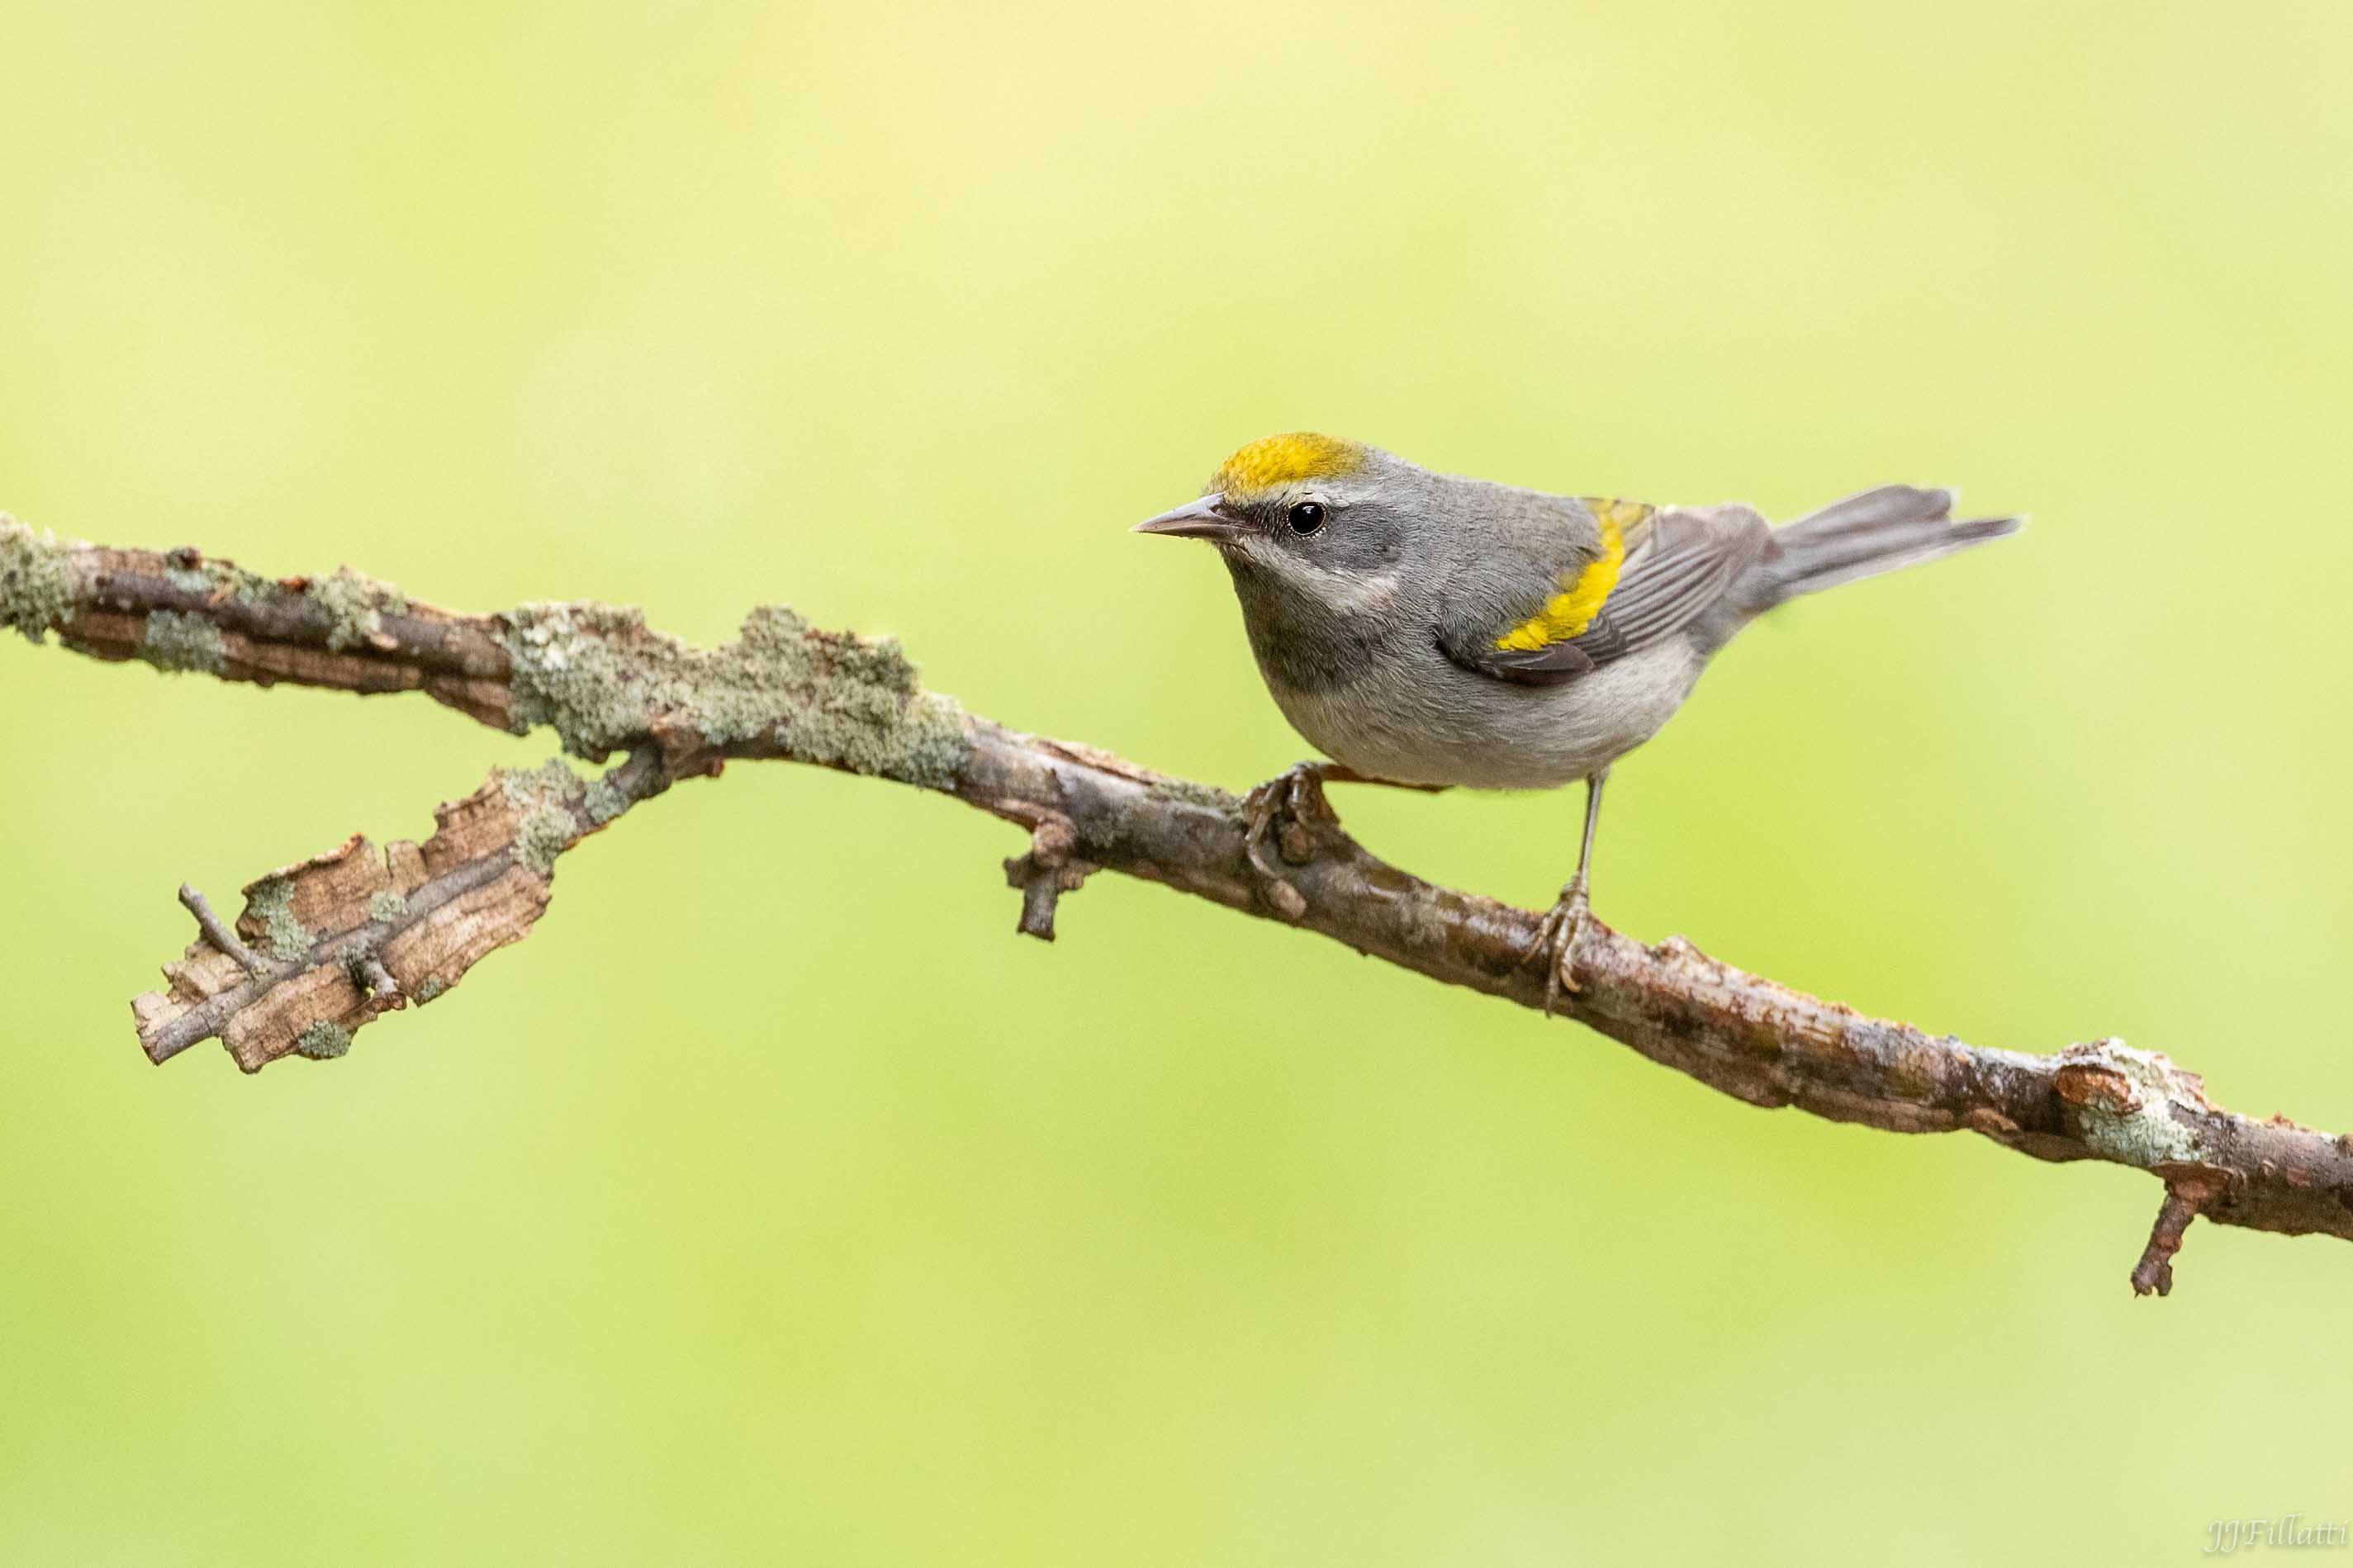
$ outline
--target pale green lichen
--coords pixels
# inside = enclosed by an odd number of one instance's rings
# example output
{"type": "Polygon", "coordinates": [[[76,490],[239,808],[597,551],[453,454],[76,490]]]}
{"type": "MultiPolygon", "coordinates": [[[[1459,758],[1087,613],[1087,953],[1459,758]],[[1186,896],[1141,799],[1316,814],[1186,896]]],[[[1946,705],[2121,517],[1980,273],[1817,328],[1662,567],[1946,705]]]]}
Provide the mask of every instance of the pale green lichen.
{"type": "Polygon", "coordinates": [[[43,641],[47,628],[69,622],[74,610],[70,548],[45,531],[37,532],[5,514],[0,514],[0,626],[16,629],[36,643],[43,641]]]}
{"type": "Polygon", "coordinates": [[[575,821],[570,813],[559,806],[542,805],[526,814],[519,826],[515,852],[517,861],[543,875],[551,875],[556,859],[574,840],[575,821]]]}
{"type": "Polygon", "coordinates": [[[408,910],[407,900],[400,892],[391,889],[384,889],[371,895],[368,904],[369,912],[372,919],[380,922],[390,923],[405,920],[408,910]]]}
{"type": "Polygon", "coordinates": [[[508,804],[522,811],[552,799],[568,800],[579,791],[581,782],[561,757],[552,758],[533,769],[497,768],[495,772],[508,804]]]}
{"type": "Polygon", "coordinates": [[[591,604],[527,605],[508,616],[512,723],[519,733],[539,724],[553,726],[571,753],[599,759],[648,735],[657,720],[691,724],[714,747],[765,739],[791,757],[937,788],[953,784],[970,752],[961,711],[951,700],[920,690],[914,668],[892,638],[868,639],[816,631],[788,606],[762,606],[749,616],[737,640],[711,650],[694,649],[647,628],[638,610],[591,604]]]}
{"type": "Polygon", "coordinates": [[[555,758],[533,770],[497,769],[502,791],[519,816],[515,852],[516,861],[543,875],[550,875],[556,859],[578,835],[578,826],[572,807],[586,795],[583,784],[561,758],[555,758]]]}
{"type": "Polygon", "coordinates": [[[947,788],[955,783],[970,753],[960,707],[948,698],[918,690],[900,700],[880,689],[836,677],[819,682],[804,705],[786,711],[773,729],[773,740],[794,758],[932,788],[947,788]]]}
{"type": "Polygon", "coordinates": [[[201,615],[164,610],[152,611],[145,619],[140,656],[161,671],[218,674],[227,664],[223,636],[216,625],[201,615]]]}
{"type": "Polygon", "coordinates": [[[291,885],[281,878],[272,878],[258,884],[248,892],[247,912],[263,924],[265,943],[273,957],[290,963],[306,956],[313,940],[312,933],[294,915],[291,907],[291,885]]]}
{"type": "Polygon", "coordinates": [[[278,584],[227,562],[191,560],[191,563],[172,565],[164,573],[165,579],[178,592],[210,602],[227,598],[249,606],[279,597],[285,592],[278,584]]]}
{"type": "Polygon", "coordinates": [[[600,778],[587,784],[585,803],[591,822],[599,826],[605,826],[624,813],[630,803],[625,794],[607,779],[600,778]]]}
{"type": "Polygon", "coordinates": [[[442,995],[448,988],[447,984],[438,976],[427,979],[417,989],[414,994],[417,1002],[420,1005],[429,1003],[442,995]]]}
{"type": "Polygon", "coordinates": [[[1114,815],[1104,813],[1089,813],[1077,823],[1077,846],[1089,859],[1101,860],[1114,857],[1125,847],[1128,836],[1123,820],[1114,815]]]}
{"type": "Polygon", "coordinates": [[[325,1020],[318,1020],[307,1026],[295,1041],[294,1051],[311,1059],[332,1059],[345,1056],[352,1044],[352,1034],[341,1026],[325,1020]]]}
{"type": "Polygon", "coordinates": [[[2200,1151],[2193,1130],[2171,1113],[2178,1098],[2177,1072],[2162,1056],[2127,1047],[2113,1037],[2070,1050],[2065,1059],[2113,1074],[2126,1082],[2121,1097],[2101,1090],[2087,1095],[2075,1108],[2084,1142],[2105,1158],[2145,1168],[2165,1163],[2197,1163],[2200,1151]]]}
{"type": "Polygon", "coordinates": [[[626,640],[649,637],[638,611],[596,605],[530,605],[510,613],[506,644],[511,660],[511,725],[518,734],[543,724],[555,728],[566,752],[594,759],[602,757],[646,731],[649,703],[658,695],[648,689],[647,660],[623,656],[626,640]]]}
{"type": "Polygon", "coordinates": [[[307,590],[308,596],[328,613],[331,621],[326,646],[332,651],[363,646],[381,632],[383,615],[406,615],[409,606],[405,597],[392,586],[343,565],[330,575],[311,581],[307,590]]]}

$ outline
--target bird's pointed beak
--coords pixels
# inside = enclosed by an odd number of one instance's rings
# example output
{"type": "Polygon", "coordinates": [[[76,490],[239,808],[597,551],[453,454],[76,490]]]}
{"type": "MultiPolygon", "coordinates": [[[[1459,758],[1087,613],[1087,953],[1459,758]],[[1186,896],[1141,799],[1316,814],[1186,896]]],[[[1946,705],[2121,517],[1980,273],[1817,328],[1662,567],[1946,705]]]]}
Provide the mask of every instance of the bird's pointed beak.
{"type": "Polygon", "coordinates": [[[1244,532],[1244,526],[1223,509],[1223,494],[1211,494],[1187,505],[1161,514],[1134,526],[1133,532],[1191,538],[1201,538],[1221,542],[1236,540],[1244,532]]]}

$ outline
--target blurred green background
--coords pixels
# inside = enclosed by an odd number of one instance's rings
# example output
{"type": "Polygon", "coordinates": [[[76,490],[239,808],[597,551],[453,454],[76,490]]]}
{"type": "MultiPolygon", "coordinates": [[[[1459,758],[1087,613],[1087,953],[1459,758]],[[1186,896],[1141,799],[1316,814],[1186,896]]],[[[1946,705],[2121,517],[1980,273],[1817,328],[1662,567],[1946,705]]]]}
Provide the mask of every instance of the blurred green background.
{"type": "MultiPolygon", "coordinates": [[[[2353,15],[2344,5],[1492,6],[11,4],[0,48],[0,507],[65,534],[227,554],[274,574],[356,564],[452,606],[603,595],[708,641],[760,599],[907,639],[931,682],[983,713],[1240,788],[1302,752],[1261,690],[1215,560],[1122,532],[1269,430],[1329,428],[1443,468],[1548,488],[1795,510],[1890,479],[1961,484],[1972,506],[2035,513],[2021,542],[1799,605],[1748,635],[1613,788],[1599,909],[1610,921],[1979,1042],[2044,1050],[2110,1032],[2177,1055],[2236,1109],[2353,1128],[2353,1078],[2335,994],[2349,908],[2339,678],[2353,487],[2353,15]]],[[[0,1559],[25,1563],[786,1561],[825,1563],[2153,1563],[2195,1556],[2216,1516],[2353,1516],[2343,1330],[2353,1247],[2198,1228],[2171,1300],[2136,1302],[2124,1283],[2159,1194],[2147,1178],[1743,1109],[1589,1035],[1139,884],[1101,879],[1064,906],[1058,946],[1015,940],[1008,828],[937,797],[808,770],[750,766],[677,793],[565,863],[550,918],[441,1006],[368,1031],[348,1060],[241,1077],[215,1047],[150,1068],[124,1005],[190,937],[176,883],[216,894],[346,836],[422,837],[432,804],[546,753],[431,707],[165,677],[0,647],[0,929],[8,1084],[0,1122],[0,1559]]],[[[1354,791],[1338,805],[1375,849],[1427,876],[1539,904],[1569,868],[1576,795],[1434,799],[1354,791]]]]}

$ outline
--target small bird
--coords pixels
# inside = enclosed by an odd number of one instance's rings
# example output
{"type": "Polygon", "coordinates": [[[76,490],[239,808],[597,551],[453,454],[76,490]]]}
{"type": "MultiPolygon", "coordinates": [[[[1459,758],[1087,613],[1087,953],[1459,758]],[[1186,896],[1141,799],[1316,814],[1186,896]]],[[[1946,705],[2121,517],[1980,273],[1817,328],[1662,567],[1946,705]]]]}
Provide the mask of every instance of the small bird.
{"type": "Polygon", "coordinates": [[[1321,791],[1326,782],[1380,783],[1422,788],[1532,789],[1586,782],[1586,812],[1577,869],[1541,927],[1530,958],[1546,963],[1546,1011],[1574,981],[1574,948],[1589,910],[1589,873],[1603,785],[1614,762],[1654,735],[1683,703],[1710,658],[1751,619],[1788,599],[1937,557],[2018,531],[2019,517],[1953,520],[1953,491],[1892,485],[1853,495],[1778,529],[1745,504],[1683,508],[1555,494],[1431,472],[1369,445],[1296,432],[1251,442],[1226,459],[1198,500],[1135,525],[1134,531],[1211,541],[1228,565],[1261,677],[1288,721],[1332,761],[1303,763],[1250,793],[1246,810],[1250,858],[1264,875],[1279,875],[1263,852],[1279,819],[1332,818],[1321,791]]]}

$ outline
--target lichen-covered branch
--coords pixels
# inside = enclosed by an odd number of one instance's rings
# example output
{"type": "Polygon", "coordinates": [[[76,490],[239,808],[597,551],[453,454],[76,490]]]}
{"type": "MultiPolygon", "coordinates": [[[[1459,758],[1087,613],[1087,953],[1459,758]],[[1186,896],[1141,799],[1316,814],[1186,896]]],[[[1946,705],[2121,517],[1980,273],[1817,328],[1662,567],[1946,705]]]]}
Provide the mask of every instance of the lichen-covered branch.
{"type": "MultiPolygon", "coordinates": [[[[322,578],[263,578],[187,550],[164,553],[64,543],[0,518],[0,625],[99,657],[266,684],[280,681],[364,692],[419,690],[485,724],[519,733],[545,725],[575,757],[628,759],[592,780],[558,760],[531,773],[504,773],[441,812],[432,837],[380,852],[362,838],[253,883],[232,932],[190,891],[198,938],[166,972],[171,987],[135,1003],[141,1042],[156,1061],[214,1037],[249,1071],[288,1054],[332,1058],[385,1012],[434,1000],[489,952],[526,934],[547,902],[555,859],[638,803],[733,760],[793,760],[885,778],[955,797],[1027,829],[1031,842],[1005,869],[1022,897],[1018,930],[1050,939],[1058,900],[1099,869],[1150,879],[1248,914],[1289,922],[1428,977],[1541,1008],[1538,914],[1421,881],[1371,857],[1316,802],[1281,823],[1276,876],[1252,862],[1238,799],[1084,746],[1012,731],[923,689],[895,643],[821,631],[780,606],[754,610],[736,641],[704,651],[651,631],[636,611],[597,604],[535,605],[484,616],[447,613],[346,569],[322,578]]],[[[2156,1175],[2166,1194],[2131,1282],[2142,1293],[2170,1289],[2170,1261],[2190,1220],[2353,1239],[2353,1140],[2214,1106],[2196,1075],[2110,1038],[2042,1056],[1970,1045],[1825,1002],[1705,957],[1678,937],[1646,946],[1591,921],[1566,961],[1577,985],[1559,1011],[1735,1099],[1902,1132],[1968,1131],[2041,1161],[2103,1161],[2156,1175]]]]}

